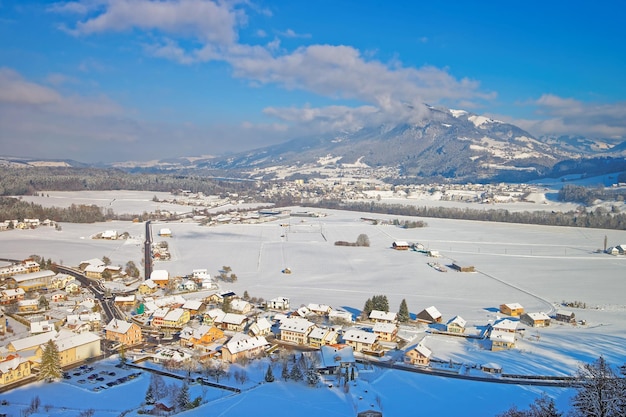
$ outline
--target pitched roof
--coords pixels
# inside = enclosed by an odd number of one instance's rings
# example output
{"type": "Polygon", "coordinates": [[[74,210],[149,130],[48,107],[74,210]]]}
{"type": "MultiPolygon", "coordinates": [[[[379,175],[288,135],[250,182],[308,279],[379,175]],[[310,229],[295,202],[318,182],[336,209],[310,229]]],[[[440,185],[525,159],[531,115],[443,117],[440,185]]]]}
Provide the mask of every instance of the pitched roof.
{"type": "Polygon", "coordinates": [[[108,331],[116,333],[125,334],[129,331],[132,326],[133,323],[128,322],[121,320],[113,319],[105,326],[105,330],[108,331]]]}
{"type": "Polygon", "coordinates": [[[269,345],[266,339],[262,336],[256,336],[252,337],[242,333],[236,333],[231,339],[225,346],[231,354],[234,354],[269,345]]]}
{"type": "Polygon", "coordinates": [[[344,333],[343,339],[346,341],[360,342],[361,343],[372,344],[376,342],[377,336],[376,334],[367,332],[357,329],[350,329],[344,333]]]}
{"type": "Polygon", "coordinates": [[[386,312],[378,310],[372,310],[369,316],[370,319],[380,320],[391,321],[395,321],[398,315],[394,312],[386,312]]]}
{"type": "Polygon", "coordinates": [[[397,330],[397,326],[395,324],[391,323],[376,323],[373,327],[373,329],[372,329],[374,333],[392,333],[396,331],[397,330]]]}
{"type": "Polygon", "coordinates": [[[288,318],[281,321],[280,330],[283,331],[289,331],[297,333],[307,333],[311,328],[315,326],[315,324],[305,319],[299,318],[288,318]]]}
{"type": "Polygon", "coordinates": [[[458,316],[456,316],[452,318],[447,322],[447,326],[453,325],[454,324],[459,326],[460,327],[464,328],[466,325],[466,320],[462,318],[463,317],[456,315],[458,316]]]}

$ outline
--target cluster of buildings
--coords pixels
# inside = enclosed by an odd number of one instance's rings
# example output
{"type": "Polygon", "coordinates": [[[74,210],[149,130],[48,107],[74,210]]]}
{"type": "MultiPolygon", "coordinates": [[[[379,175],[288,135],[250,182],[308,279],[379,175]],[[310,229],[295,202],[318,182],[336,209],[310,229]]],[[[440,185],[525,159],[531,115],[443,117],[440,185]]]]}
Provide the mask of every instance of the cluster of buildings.
{"type": "Polygon", "coordinates": [[[6,220],[0,223],[0,231],[12,229],[33,229],[42,226],[52,227],[56,226],[56,222],[49,219],[42,220],[35,218],[25,218],[21,221],[17,219],[11,220],[6,220]]]}
{"type": "MultiPolygon", "coordinates": [[[[3,313],[28,325],[28,335],[21,335],[0,348],[0,387],[31,376],[39,366],[44,345],[51,339],[58,345],[62,367],[72,367],[88,359],[100,357],[123,348],[144,347],[155,362],[179,362],[212,359],[233,363],[268,354],[281,347],[296,349],[365,355],[382,356],[389,350],[400,348],[412,340],[401,334],[397,313],[375,310],[357,322],[349,311],[335,309],[327,305],[310,303],[293,309],[287,297],[276,297],[260,305],[231,292],[220,292],[205,269],[197,269],[183,281],[178,281],[174,292],[171,283],[173,279],[165,270],[155,270],[149,279],[142,282],[132,291],[114,296],[110,302],[125,319],[106,319],[101,315],[99,302],[71,276],[40,269],[31,259],[18,264],[0,266],[0,302],[3,313]]],[[[434,334],[484,338],[490,340],[490,348],[495,351],[514,347],[519,323],[535,327],[549,326],[552,318],[541,312],[529,313],[518,303],[500,304],[500,313],[506,317],[488,326],[488,331],[479,336],[467,331],[467,322],[458,314],[444,323],[442,315],[435,306],[428,306],[414,316],[413,321],[429,327],[428,331],[434,334]]],[[[423,341],[404,350],[404,363],[428,367],[433,353],[423,341]]],[[[97,259],[81,263],[80,267],[86,276],[91,276],[91,267],[102,267],[97,259]]],[[[574,323],[574,313],[560,310],[554,320],[574,323]]],[[[3,334],[7,329],[5,324],[0,329],[3,334]]]]}

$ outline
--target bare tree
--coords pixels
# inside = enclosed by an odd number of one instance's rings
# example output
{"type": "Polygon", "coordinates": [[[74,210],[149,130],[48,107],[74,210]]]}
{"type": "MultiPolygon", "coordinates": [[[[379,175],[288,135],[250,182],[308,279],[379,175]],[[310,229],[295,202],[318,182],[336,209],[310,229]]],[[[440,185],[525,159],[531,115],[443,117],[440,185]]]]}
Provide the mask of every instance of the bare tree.
{"type": "Polygon", "coordinates": [[[602,356],[598,360],[590,364],[584,364],[580,366],[577,374],[578,390],[572,401],[573,411],[573,415],[583,417],[616,417],[625,415],[626,407],[626,393],[623,379],[619,378],[611,367],[602,356]]]}

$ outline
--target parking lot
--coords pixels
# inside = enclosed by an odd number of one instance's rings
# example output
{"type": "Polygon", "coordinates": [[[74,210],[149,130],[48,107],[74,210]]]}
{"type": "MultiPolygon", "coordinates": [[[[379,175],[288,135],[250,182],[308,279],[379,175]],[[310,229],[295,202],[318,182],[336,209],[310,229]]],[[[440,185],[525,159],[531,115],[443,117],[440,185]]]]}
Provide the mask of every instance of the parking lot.
{"type": "Polygon", "coordinates": [[[126,368],[119,364],[97,363],[98,364],[85,365],[69,370],[63,373],[63,378],[64,382],[97,392],[111,388],[115,386],[121,385],[141,376],[142,372],[132,368],[126,368]]]}

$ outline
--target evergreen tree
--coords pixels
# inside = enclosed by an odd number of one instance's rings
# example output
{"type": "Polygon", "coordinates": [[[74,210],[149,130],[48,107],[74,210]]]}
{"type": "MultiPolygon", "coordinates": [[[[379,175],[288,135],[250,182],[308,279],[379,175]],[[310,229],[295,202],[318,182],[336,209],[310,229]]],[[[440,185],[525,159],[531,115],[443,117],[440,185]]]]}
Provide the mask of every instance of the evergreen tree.
{"type": "Polygon", "coordinates": [[[366,301],[361,314],[363,319],[367,319],[373,309],[373,303],[371,298],[368,298],[366,301]]]}
{"type": "Polygon", "coordinates": [[[403,299],[400,305],[399,310],[397,317],[399,322],[404,323],[408,322],[410,318],[409,310],[405,299],[403,299]]]}
{"type": "Polygon", "coordinates": [[[384,295],[376,295],[372,297],[372,309],[380,311],[389,312],[389,305],[387,297],[384,295]]]}
{"type": "Polygon", "coordinates": [[[270,383],[273,382],[274,382],[274,377],[271,364],[269,364],[265,376],[265,381],[270,383]]]}
{"type": "Polygon", "coordinates": [[[49,340],[46,344],[42,356],[40,370],[38,377],[39,380],[44,380],[51,383],[52,381],[60,378],[62,374],[61,366],[58,348],[53,340],[49,340]]]}
{"type": "Polygon", "coordinates": [[[318,383],[319,379],[319,375],[317,371],[312,367],[310,367],[307,371],[306,375],[307,383],[312,386],[316,385],[318,383]]]}
{"type": "Polygon", "coordinates": [[[191,402],[190,403],[189,387],[187,382],[184,382],[176,398],[176,405],[179,411],[186,410],[190,408],[191,402]]]}
{"type": "Polygon", "coordinates": [[[296,381],[300,381],[302,380],[304,376],[298,364],[296,363],[291,370],[291,371],[289,375],[292,380],[296,381]]]}

